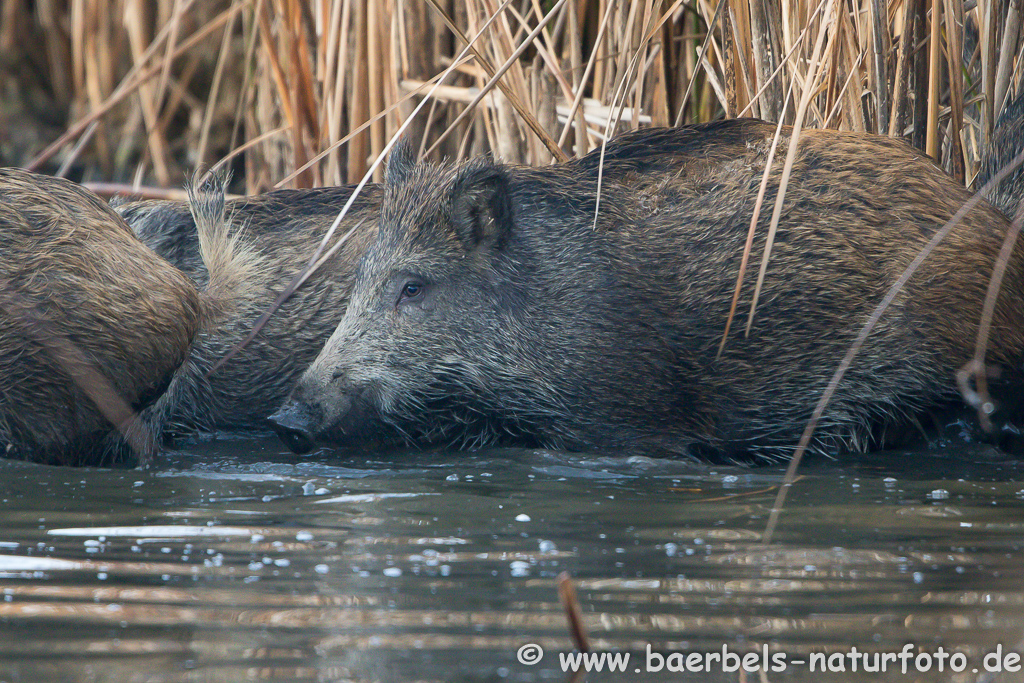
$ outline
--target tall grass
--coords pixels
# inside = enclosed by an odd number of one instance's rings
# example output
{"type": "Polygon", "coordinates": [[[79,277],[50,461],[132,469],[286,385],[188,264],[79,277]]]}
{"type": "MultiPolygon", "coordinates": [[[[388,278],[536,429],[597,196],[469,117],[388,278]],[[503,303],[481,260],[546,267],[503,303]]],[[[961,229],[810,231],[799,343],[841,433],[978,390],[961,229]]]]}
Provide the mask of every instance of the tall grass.
{"type": "Polygon", "coordinates": [[[793,123],[803,101],[802,125],[903,136],[969,184],[1006,100],[1022,87],[1021,19],[1017,0],[639,0],[569,0],[255,0],[69,0],[40,3],[0,0],[0,154],[5,162],[75,173],[89,179],[178,187],[189,169],[227,159],[249,191],[350,182],[360,178],[430,87],[491,15],[502,10],[412,124],[411,133],[429,157],[458,157],[490,151],[510,161],[537,165],[591,150],[607,136],[624,129],[751,115],[793,123]],[[553,6],[557,12],[533,39],[528,38],[553,6]]]}

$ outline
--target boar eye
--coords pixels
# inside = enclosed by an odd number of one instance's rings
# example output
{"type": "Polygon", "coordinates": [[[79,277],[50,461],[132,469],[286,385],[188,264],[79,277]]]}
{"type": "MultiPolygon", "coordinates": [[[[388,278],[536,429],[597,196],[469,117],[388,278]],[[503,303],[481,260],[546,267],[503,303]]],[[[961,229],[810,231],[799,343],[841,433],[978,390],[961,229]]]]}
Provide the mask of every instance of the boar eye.
{"type": "Polygon", "coordinates": [[[421,296],[424,289],[424,287],[421,283],[414,281],[410,281],[405,284],[402,289],[399,302],[406,300],[416,299],[421,296]]]}

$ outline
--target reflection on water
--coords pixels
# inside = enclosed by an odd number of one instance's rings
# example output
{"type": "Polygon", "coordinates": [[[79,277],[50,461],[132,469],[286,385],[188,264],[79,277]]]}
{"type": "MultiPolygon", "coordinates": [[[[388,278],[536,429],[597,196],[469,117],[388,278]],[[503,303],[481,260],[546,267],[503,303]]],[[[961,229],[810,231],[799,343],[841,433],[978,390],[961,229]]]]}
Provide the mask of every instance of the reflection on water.
{"type": "Polygon", "coordinates": [[[563,570],[573,575],[593,648],[632,653],[625,672],[589,674],[576,680],[791,681],[1020,681],[1024,673],[985,672],[985,655],[1024,653],[1023,465],[999,460],[967,467],[953,454],[894,454],[855,463],[821,463],[807,467],[790,494],[775,542],[764,548],[761,535],[782,474],[781,469],[739,470],[641,458],[592,458],[539,451],[413,454],[294,458],[271,440],[204,443],[167,457],[155,472],[60,469],[0,460],[0,681],[567,681],[558,657],[572,648],[555,581],[563,570]],[[766,673],[668,671],[688,654],[722,651],[784,653],[790,662],[822,652],[845,672],[824,674],[796,664],[766,673]],[[901,652],[909,643],[911,655],[955,651],[969,663],[963,673],[900,671],[898,662],[883,672],[852,671],[850,647],[876,654],[901,652]],[[529,642],[544,648],[539,664],[521,664],[516,653],[529,642]]]}

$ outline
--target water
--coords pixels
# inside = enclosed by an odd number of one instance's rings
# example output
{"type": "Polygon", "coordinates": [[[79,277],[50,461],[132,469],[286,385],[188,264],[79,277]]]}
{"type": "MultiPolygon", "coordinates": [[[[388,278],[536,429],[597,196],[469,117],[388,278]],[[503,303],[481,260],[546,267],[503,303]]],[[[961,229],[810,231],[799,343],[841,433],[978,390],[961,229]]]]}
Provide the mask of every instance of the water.
{"type": "Polygon", "coordinates": [[[632,656],[624,672],[580,675],[575,681],[1021,681],[1024,672],[986,672],[984,664],[1009,664],[1024,651],[1024,479],[1021,465],[980,448],[971,453],[900,453],[808,466],[790,493],[775,541],[765,549],[761,538],[783,469],[714,468],[646,458],[601,458],[537,451],[296,457],[270,440],[205,442],[162,457],[157,471],[61,469],[0,460],[0,682],[38,681],[569,681],[558,659],[573,648],[556,587],[560,572],[572,575],[592,648],[632,656]],[[723,671],[723,660],[711,661],[711,673],[672,671],[725,648],[732,655],[768,656],[769,672],[723,671]],[[909,673],[891,660],[885,672],[863,672],[864,662],[849,652],[898,653],[908,644],[909,673]],[[811,653],[823,653],[833,673],[810,672],[811,653]],[[785,656],[786,670],[772,670],[773,655],[785,656]],[[937,672],[939,648],[962,659],[946,658],[937,672]]]}

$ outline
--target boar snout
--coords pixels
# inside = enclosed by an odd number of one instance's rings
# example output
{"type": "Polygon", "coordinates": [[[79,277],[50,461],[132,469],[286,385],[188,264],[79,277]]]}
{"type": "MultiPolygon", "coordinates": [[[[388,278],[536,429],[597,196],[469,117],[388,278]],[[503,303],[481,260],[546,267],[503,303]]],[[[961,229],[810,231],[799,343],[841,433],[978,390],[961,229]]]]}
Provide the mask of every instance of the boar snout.
{"type": "Polygon", "coordinates": [[[279,409],[268,418],[269,424],[286,446],[295,454],[302,455],[309,453],[314,449],[316,444],[314,434],[315,427],[310,408],[307,404],[294,399],[288,399],[279,409]]]}

